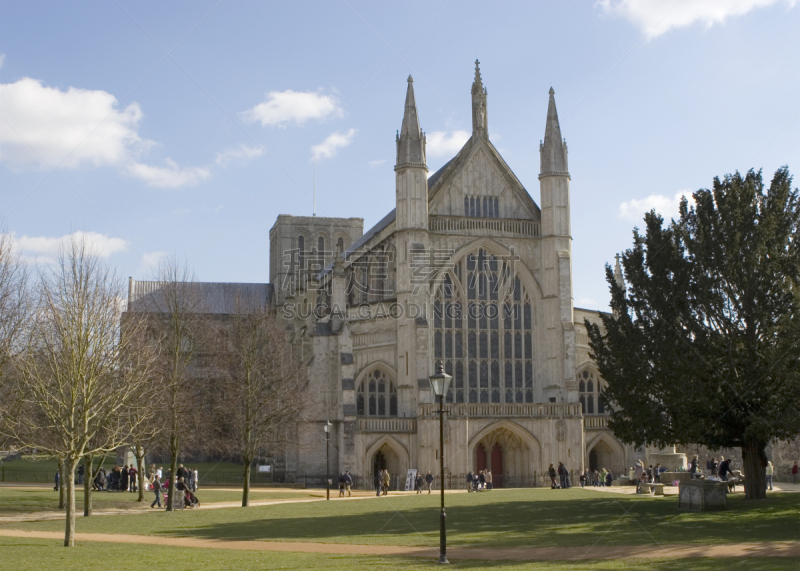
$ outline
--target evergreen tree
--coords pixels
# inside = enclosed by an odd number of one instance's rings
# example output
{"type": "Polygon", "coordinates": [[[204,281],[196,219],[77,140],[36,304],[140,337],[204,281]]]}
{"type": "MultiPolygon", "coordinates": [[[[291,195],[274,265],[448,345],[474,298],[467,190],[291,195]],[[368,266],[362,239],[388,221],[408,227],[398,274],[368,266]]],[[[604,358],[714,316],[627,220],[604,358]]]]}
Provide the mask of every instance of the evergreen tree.
{"type": "Polygon", "coordinates": [[[645,215],[645,235],[634,229],[634,245],[621,256],[628,288],[616,282],[610,267],[605,268],[615,314],[602,316],[605,331],[587,322],[593,356],[607,385],[603,395],[612,408],[610,427],[621,440],[639,445],[703,444],[711,448],[741,447],[747,499],[765,498],[765,447],[771,440],[793,438],[800,432],[800,242],[798,238],[799,200],[787,167],[779,169],[766,189],[760,171],[715,178],[712,190],[702,189],[693,194],[694,206],[682,199],[679,219],[667,224],[654,210],[645,215]]]}

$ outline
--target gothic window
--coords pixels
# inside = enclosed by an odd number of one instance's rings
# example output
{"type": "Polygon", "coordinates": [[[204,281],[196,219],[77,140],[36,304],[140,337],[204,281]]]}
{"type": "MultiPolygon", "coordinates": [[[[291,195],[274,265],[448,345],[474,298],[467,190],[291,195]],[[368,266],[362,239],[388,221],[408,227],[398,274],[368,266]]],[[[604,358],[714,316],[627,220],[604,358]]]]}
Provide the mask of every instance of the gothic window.
{"type": "Polygon", "coordinates": [[[302,271],[304,269],[305,247],[305,238],[303,235],[299,235],[297,241],[298,255],[299,267],[299,271],[302,271]]]}
{"type": "Polygon", "coordinates": [[[375,369],[359,384],[356,398],[357,416],[397,416],[398,405],[396,388],[393,382],[389,380],[381,369],[375,369]]]}
{"type": "Polygon", "coordinates": [[[464,198],[464,208],[465,216],[470,217],[500,218],[499,207],[499,199],[495,197],[480,197],[470,196],[464,198]]]}
{"type": "Polygon", "coordinates": [[[324,265],[325,242],[324,237],[320,236],[318,239],[317,250],[318,264],[319,266],[318,271],[323,271],[325,264],[324,265]]]}
{"type": "Polygon", "coordinates": [[[446,274],[434,298],[434,356],[444,364],[445,371],[454,377],[446,402],[497,403],[531,403],[534,399],[533,336],[533,312],[530,296],[516,275],[510,262],[481,249],[461,259],[446,274]]]}
{"type": "Polygon", "coordinates": [[[584,415],[605,414],[605,405],[601,393],[601,387],[599,379],[596,372],[592,368],[588,368],[578,373],[579,400],[582,406],[582,411],[584,415]]]}
{"type": "Polygon", "coordinates": [[[340,237],[337,241],[337,250],[343,252],[344,252],[344,239],[340,237]]]}

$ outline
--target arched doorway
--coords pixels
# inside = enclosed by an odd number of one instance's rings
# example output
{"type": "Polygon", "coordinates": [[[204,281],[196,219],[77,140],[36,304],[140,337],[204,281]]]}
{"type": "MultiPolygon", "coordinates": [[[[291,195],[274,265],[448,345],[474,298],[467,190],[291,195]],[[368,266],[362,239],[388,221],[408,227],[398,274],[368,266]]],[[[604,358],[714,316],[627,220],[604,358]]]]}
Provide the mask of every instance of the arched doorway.
{"type": "Polygon", "coordinates": [[[538,463],[539,453],[538,446],[534,449],[531,445],[530,440],[508,426],[500,425],[482,436],[475,445],[474,461],[473,466],[475,470],[485,469],[491,471],[493,487],[525,487],[533,485],[533,474],[538,463]]]}
{"type": "Polygon", "coordinates": [[[589,449],[588,458],[588,466],[590,470],[600,470],[604,469],[609,470],[614,474],[625,474],[624,455],[620,447],[613,446],[603,437],[595,442],[589,449]]]}
{"type": "Polygon", "coordinates": [[[395,489],[405,481],[407,467],[405,457],[399,452],[386,440],[368,457],[368,466],[373,470],[369,477],[373,477],[378,470],[388,470],[391,480],[390,489],[395,489]]]}

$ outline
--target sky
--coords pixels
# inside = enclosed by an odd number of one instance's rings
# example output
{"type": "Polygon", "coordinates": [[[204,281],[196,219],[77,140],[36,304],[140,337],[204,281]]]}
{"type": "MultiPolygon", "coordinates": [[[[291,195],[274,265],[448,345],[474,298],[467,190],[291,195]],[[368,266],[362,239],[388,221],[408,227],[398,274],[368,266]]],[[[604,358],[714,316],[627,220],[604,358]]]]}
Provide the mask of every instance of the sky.
{"type": "Polygon", "coordinates": [[[797,0],[618,0],[551,2],[491,2],[436,0],[385,3],[350,0],[281,2],[181,1],[169,2],[0,2],[0,219],[25,259],[44,265],[71,234],[82,233],[123,278],[149,279],[164,255],[187,261],[202,282],[268,282],[268,234],[278,214],[311,215],[315,164],[317,216],[362,217],[366,231],[394,207],[395,132],[401,124],[408,75],[412,73],[421,125],[428,139],[428,166],[432,174],[455,154],[471,133],[470,91],[477,58],[486,88],[490,139],[538,204],[538,145],[544,134],[549,87],[554,87],[562,133],[569,147],[573,249],[573,290],[576,307],[607,309],[609,297],[603,266],[632,244],[632,232],[648,209],[656,208],[667,220],[676,215],[680,195],[711,186],[715,176],[761,168],[767,181],[784,164],[796,173],[800,156],[800,8],[797,0]]]}

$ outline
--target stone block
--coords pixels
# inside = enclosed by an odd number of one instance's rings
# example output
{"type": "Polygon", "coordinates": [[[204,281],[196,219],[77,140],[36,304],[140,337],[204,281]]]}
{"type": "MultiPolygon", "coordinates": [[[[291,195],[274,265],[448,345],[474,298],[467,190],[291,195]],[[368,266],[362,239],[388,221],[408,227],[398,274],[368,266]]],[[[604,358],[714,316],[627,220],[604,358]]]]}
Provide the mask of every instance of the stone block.
{"type": "Polygon", "coordinates": [[[343,414],[346,416],[355,416],[356,414],[356,405],[354,404],[343,404],[343,414]]]}
{"type": "Polygon", "coordinates": [[[727,485],[725,482],[716,482],[703,479],[694,479],[686,482],[682,482],[679,489],[679,498],[678,509],[696,511],[717,511],[726,509],[727,485]]]}
{"type": "Polygon", "coordinates": [[[341,353],[341,362],[344,366],[345,365],[353,364],[354,360],[353,355],[352,353],[341,353]]]}
{"type": "Polygon", "coordinates": [[[354,379],[350,378],[343,378],[342,381],[342,390],[355,390],[355,388],[354,379]]]}

